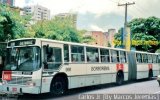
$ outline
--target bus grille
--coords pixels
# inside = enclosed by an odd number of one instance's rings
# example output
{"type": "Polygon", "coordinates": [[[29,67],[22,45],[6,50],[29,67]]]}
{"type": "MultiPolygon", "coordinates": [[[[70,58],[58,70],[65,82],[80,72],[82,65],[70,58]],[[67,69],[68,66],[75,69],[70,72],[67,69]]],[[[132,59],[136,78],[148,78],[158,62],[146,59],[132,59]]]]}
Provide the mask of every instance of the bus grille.
{"type": "Polygon", "coordinates": [[[12,80],[6,82],[9,84],[12,84],[25,85],[27,84],[27,81],[31,81],[33,79],[30,77],[20,77],[22,76],[19,77],[15,76],[17,77],[13,76],[15,77],[12,76],[12,80]]]}

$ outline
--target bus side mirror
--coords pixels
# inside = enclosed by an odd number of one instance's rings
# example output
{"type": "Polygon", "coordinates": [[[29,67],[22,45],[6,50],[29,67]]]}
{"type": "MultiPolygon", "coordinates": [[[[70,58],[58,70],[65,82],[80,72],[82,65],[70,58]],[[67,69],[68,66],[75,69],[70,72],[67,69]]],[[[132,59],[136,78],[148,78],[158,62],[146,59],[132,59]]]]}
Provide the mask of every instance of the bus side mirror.
{"type": "Polygon", "coordinates": [[[44,66],[44,69],[48,69],[48,65],[46,61],[43,62],[44,66]]]}

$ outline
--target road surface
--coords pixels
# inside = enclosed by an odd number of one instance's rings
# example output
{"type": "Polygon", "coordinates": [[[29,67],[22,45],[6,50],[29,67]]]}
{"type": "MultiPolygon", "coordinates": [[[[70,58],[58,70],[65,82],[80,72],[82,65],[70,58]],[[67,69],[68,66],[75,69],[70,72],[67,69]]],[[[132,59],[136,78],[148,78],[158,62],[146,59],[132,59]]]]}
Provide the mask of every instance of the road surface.
{"type": "MultiPolygon", "coordinates": [[[[93,100],[93,99],[97,100],[101,100],[102,98],[97,98],[97,95],[103,96],[103,97],[104,100],[110,100],[108,96],[107,93],[108,94],[112,94],[112,97],[115,94],[130,94],[128,95],[135,94],[156,94],[154,95],[160,94],[160,88],[156,79],[152,80],[140,80],[135,82],[131,82],[125,83],[126,84],[120,86],[116,86],[113,84],[107,84],[98,86],[88,87],[81,88],[69,90],[68,93],[62,96],[57,97],[49,94],[31,95],[26,94],[22,96],[18,97],[18,99],[19,100],[37,99],[50,100],[93,100]],[[107,97],[104,98],[105,95],[107,95],[107,97]]],[[[156,97],[153,96],[153,100],[155,100],[155,98],[158,100],[156,97]]],[[[122,98],[119,100],[124,99],[128,99],[130,98],[122,98]]],[[[16,100],[17,98],[12,98],[12,100],[16,100]]],[[[4,99],[7,100],[7,98],[4,99]]],[[[147,98],[143,99],[145,100],[147,98]]],[[[132,97],[131,95],[130,99],[131,97],[132,97]]],[[[151,99],[150,97],[149,99],[151,99]]]]}

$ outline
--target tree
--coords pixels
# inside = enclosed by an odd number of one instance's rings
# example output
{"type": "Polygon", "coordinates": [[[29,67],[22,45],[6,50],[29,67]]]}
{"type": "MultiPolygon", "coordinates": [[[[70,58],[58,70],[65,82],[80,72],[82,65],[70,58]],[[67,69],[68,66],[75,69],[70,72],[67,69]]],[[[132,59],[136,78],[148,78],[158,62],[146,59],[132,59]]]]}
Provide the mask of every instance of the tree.
{"type": "Polygon", "coordinates": [[[120,33],[116,33],[114,36],[115,40],[113,41],[115,45],[115,47],[118,47],[122,45],[121,42],[121,34],[120,33]]]}
{"type": "Polygon", "coordinates": [[[83,38],[83,35],[85,31],[83,30],[77,30],[75,26],[73,24],[73,20],[69,17],[63,18],[57,17],[55,17],[49,21],[48,20],[44,20],[40,21],[35,24],[31,26],[32,30],[34,30],[35,34],[34,37],[47,38],[57,40],[65,41],[80,42],[84,42],[85,39],[87,40],[88,38],[83,38]]]}
{"type": "Polygon", "coordinates": [[[24,26],[24,23],[25,19],[23,19],[15,9],[16,8],[12,8],[6,5],[0,4],[0,12],[1,10],[0,15],[0,41],[3,42],[11,39],[15,39],[18,38],[23,37],[23,36],[26,32],[26,30],[24,26]]]}
{"type": "MultiPolygon", "coordinates": [[[[138,18],[134,19],[128,23],[128,27],[129,25],[131,29],[131,37],[132,43],[132,47],[134,46],[137,50],[141,50],[146,51],[154,52],[159,48],[160,44],[159,45],[160,37],[160,18],[152,17],[148,17],[150,18],[138,18]]],[[[119,36],[115,36],[115,39],[119,41],[119,36]]]]}
{"type": "Polygon", "coordinates": [[[151,35],[147,35],[142,33],[139,33],[135,34],[132,38],[132,46],[136,47],[137,51],[138,50],[148,51],[151,50],[152,46],[156,46],[159,44],[155,41],[157,41],[156,38],[151,35]]]}

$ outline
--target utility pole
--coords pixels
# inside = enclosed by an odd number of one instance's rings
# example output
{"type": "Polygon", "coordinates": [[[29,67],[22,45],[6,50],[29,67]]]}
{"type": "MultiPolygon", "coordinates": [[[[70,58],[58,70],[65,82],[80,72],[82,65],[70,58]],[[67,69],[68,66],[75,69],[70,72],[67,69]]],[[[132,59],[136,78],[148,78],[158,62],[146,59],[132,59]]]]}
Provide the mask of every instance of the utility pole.
{"type": "Polygon", "coordinates": [[[123,4],[118,4],[118,6],[125,6],[125,19],[124,26],[123,37],[123,41],[122,42],[123,46],[125,46],[124,43],[126,36],[127,31],[126,33],[127,25],[127,9],[129,5],[134,5],[135,3],[136,2],[128,3],[130,2],[123,4]]]}
{"type": "Polygon", "coordinates": [[[127,2],[129,3],[122,4],[118,4],[118,6],[125,6],[125,21],[124,26],[127,26],[127,9],[128,5],[134,5],[135,3],[136,2],[131,3],[127,2]]]}

